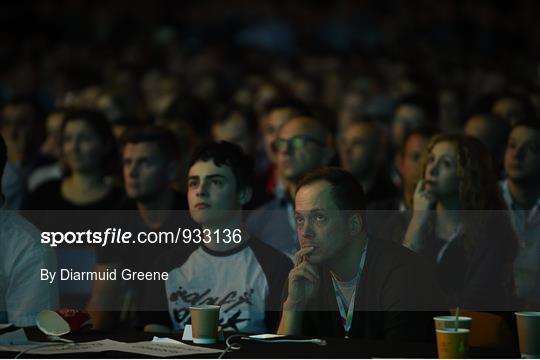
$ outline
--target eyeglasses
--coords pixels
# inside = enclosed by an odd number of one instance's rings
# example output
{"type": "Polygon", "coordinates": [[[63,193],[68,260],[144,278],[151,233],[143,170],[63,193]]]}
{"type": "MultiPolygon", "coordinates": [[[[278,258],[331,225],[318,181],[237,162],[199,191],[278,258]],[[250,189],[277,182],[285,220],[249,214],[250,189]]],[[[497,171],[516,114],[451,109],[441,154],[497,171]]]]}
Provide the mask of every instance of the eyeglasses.
{"type": "Polygon", "coordinates": [[[321,141],[313,137],[305,135],[307,136],[295,136],[289,139],[285,139],[279,138],[272,144],[272,148],[274,152],[285,152],[289,149],[295,150],[299,150],[303,148],[310,142],[318,145],[322,147],[326,145],[321,141]]]}

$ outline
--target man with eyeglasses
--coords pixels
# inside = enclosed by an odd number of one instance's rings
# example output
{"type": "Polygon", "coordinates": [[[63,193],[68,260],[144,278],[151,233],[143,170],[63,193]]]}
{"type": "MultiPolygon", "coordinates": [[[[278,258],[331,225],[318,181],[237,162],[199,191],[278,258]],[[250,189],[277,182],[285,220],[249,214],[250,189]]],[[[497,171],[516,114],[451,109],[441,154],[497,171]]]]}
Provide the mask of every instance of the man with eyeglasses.
{"type": "Polygon", "coordinates": [[[298,249],[298,244],[295,233],[293,198],[299,181],[307,173],[328,164],[333,155],[330,133],[321,122],[312,117],[295,117],[284,123],[279,130],[277,138],[273,144],[277,170],[279,177],[285,181],[285,189],[280,193],[276,193],[273,199],[254,212],[248,219],[248,228],[252,234],[292,258],[294,254],[298,249]]]}

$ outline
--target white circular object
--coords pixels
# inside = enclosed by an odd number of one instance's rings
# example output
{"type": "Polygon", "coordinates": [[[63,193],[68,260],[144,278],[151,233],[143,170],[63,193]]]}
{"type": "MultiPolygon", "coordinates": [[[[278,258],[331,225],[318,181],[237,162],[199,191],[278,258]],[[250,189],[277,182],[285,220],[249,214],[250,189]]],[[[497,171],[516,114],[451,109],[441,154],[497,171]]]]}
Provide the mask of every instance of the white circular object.
{"type": "Polygon", "coordinates": [[[36,325],[44,334],[52,336],[61,336],[66,334],[70,332],[70,326],[60,315],[53,311],[49,310],[42,310],[36,317],[36,325]]]}

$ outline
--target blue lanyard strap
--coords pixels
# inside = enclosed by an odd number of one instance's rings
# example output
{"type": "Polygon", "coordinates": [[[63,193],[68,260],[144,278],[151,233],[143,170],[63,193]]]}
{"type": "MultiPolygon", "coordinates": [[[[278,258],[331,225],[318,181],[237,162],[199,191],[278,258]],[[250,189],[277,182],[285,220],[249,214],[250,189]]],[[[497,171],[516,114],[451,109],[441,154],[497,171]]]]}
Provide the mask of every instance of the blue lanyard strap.
{"type": "Polygon", "coordinates": [[[348,308],[346,309],[346,300],[344,295],[338,286],[337,281],[334,274],[331,273],[337,303],[340,315],[340,319],[345,332],[345,338],[348,339],[348,335],[352,326],[352,322],[354,313],[355,296],[358,285],[366,260],[367,243],[362,253],[361,259],[359,264],[359,268],[354,280],[355,285],[348,308]]]}

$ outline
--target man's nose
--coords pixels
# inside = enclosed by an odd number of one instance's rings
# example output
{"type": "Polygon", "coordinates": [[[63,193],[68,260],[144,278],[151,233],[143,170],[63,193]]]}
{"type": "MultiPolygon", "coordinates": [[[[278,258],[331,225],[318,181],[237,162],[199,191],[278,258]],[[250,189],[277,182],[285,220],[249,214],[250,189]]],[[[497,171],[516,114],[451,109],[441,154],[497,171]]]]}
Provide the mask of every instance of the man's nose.
{"type": "Polygon", "coordinates": [[[208,195],[208,183],[205,181],[201,181],[197,189],[196,194],[199,197],[204,197],[208,195]]]}
{"type": "Polygon", "coordinates": [[[135,165],[135,164],[126,165],[128,166],[128,174],[130,178],[133,178],[137,176],[138,174],[138,166],[135,165]]]}
{"type": "Polygon", "coordinates": [[[300,229],[298,229],[302,238],[303,239],[310,240],[314,238],[314,234],[311,222],[308,220],[309,221],[305,221],[301,226],[300,229]]]}
{"type": "Polygon", "coordinates": [[[524,159],[525,155],[525,148],[523,147],[516,147],[513,152],[513,157],[520,160],[524,159]]]}
{"type": "Polygon", "coordinates": [[[438,171],[438,163],[435,163],[435,162],[431,164],[428,164],[428,173],[431,175],[436,175],[438,171]]]}

